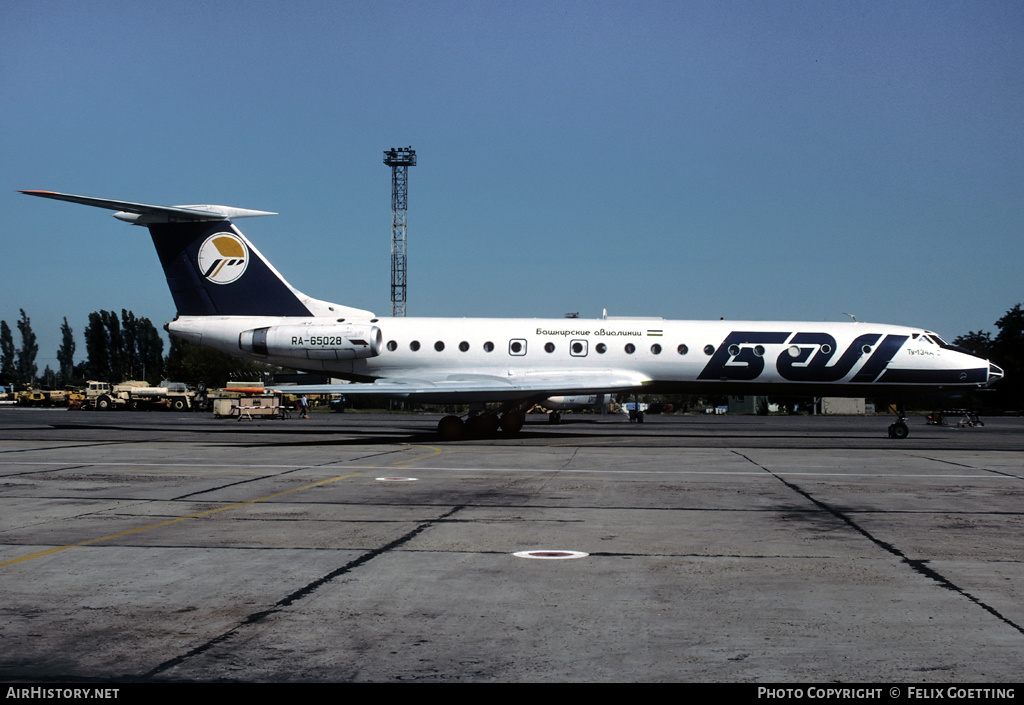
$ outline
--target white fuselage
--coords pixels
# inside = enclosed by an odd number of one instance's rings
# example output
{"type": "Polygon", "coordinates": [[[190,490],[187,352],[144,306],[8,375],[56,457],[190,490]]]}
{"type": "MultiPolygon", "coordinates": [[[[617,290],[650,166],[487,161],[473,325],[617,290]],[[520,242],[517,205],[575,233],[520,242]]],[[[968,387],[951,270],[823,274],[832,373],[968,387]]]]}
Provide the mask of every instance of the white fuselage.
{"type": "Polygon", "coordinates": [[[920,328],[855,322],[674,321],[658,319],[517,319],[405,318],[337,319],[325,317],[181,317],[169,325],[170,332],[188,340],[277,365],[353,380],[453,375],[487,375],[507,378],[538,373],[617,371],[633,375],[644,387],[728,393],[740,389],[782,393],[857,395],[924,388],[963,389],[985,385],[998,376],[985,360],[940,344],[938,337],[920,328]],[[266,328],[271,346],[254,351],[240,344],[240,339],[266,328]]]}

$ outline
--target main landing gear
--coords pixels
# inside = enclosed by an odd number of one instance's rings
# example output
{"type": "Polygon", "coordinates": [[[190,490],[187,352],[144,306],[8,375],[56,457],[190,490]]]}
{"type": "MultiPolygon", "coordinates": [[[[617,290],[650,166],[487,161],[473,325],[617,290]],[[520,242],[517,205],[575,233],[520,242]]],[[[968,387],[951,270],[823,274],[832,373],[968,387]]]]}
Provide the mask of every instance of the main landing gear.
{"type": "Polygon", "coordinates": [[[485,437],[494,435],[500,430],[509,435],[515,435],[520,431],[525,423],[525,409],[512,409],[502,413],[496,412],[478,414],[469,416],[464,422],[459,416],[451,415],[443,417],[438,423],[437,432],[441,440],[449,441],[460,440],[467,438],[485,437]]]}

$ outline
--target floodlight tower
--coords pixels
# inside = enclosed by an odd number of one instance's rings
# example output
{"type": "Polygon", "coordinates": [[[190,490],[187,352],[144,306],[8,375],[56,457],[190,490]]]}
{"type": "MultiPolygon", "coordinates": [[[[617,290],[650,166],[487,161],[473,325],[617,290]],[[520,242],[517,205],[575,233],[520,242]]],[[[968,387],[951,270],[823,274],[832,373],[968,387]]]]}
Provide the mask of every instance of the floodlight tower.
{"type": "Polygon", "coordinates": [[[408,167],[416,165],[416,153],[410,146],[406,148],[394,148],[384,151],[384,163],[392,168],[392,235],[391,258],[391,290],[392,316],[406,316],[406,282],[407,267],[406,254],[408,167]]]}

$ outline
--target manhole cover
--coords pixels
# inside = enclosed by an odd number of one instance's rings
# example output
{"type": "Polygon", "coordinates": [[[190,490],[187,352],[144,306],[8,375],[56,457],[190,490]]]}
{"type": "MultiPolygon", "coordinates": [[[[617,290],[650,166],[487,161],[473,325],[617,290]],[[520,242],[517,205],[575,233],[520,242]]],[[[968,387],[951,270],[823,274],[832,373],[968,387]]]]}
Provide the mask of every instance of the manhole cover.
{"type": "Polygon", "coordinates": [[[579,558],[588,556],[588,553],[576,551],[558,550],[532,550],[513,553],[515,557],[550,560],[555,560],[579,558]]]}

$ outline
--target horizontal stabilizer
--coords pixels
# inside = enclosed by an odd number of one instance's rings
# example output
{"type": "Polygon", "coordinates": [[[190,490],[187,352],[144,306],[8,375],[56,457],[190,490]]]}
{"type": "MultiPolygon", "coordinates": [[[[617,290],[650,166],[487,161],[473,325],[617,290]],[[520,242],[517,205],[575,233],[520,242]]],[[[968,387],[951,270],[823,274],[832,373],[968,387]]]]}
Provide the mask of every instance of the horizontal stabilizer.
{"type": "Polygon", "coordinates": [[[277,213],[213,205],[162,206],[108,199],[95,198],[40,190],[21,190],[23,194],[64,201],[117,211],[114,216],[121,220],[140,225],[181,222],[201,222],[270,215],[277,213]]]}

